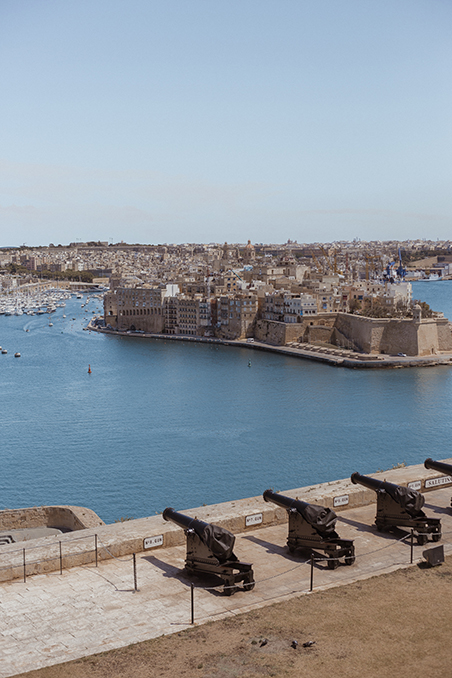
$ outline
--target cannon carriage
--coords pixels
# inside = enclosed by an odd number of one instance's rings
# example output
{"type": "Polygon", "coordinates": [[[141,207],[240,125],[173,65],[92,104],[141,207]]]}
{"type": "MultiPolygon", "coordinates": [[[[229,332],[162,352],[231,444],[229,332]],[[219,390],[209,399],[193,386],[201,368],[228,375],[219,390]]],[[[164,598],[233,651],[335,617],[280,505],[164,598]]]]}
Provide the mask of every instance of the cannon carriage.
{"type": "Polygon", "coordinates": [[[375,524],[379,531],[390,530],[397,527],[414,529],[418,544],[423,545],[428,541],[429,535],[434,542],[441,540],[441,524],[440,519],[427,517],[422,510],[425,500],[422,494],[412,489],[365,476],[356,472],[351,475],[352,483],[362,485],[375,491],[377,495],[377,510],[375,524]]]}
{"type": "Polygon", "coordinates": [[[337,516],[331,509],[314,505],[276,493],[268,489],[262,494],[265,501],[274,503],[287,510],[289,522],[287,545],[291,553],[298,548],[312,551],[321,550],[327,555],[327,565],[329,569],[336,569],[339,564],[339,559],[344,558],[345,565],[352,565],[355,561],[355,553],[353,540],[341,539],[335,530],[337,516]]]}
{"type": "Polygon", "coordinates": [[[224,528],[187,516],[176,511],[168,506],[163,512],[163,519],[174,522],[185,530],[186,540],[186,552],[185,569],[192,574],[215,575],[222,579],[224,586],[224,595],[230,595],[240,590],[249,591],[254,588],[254,574],[251,564],[239,561],[233,550],[235,542],[235,536],[224,528]],[[237,585],[242,582],[242,586],[237,585]]]}

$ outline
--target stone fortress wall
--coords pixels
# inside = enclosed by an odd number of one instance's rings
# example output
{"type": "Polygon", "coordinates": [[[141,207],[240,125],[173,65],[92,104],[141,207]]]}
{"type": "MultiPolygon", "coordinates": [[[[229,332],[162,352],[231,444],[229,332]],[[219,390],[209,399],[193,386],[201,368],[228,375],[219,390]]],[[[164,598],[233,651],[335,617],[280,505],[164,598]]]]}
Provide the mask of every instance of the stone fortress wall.
{"type": "Polygon", "coordinates": [[[410,319],[378,319],[343,313],[332,313],[304,319],[300,323],[290,324],[274,321],[260,320],[256,323],[255,338],[259,341],[273,345],[282,346],[294,341],[327,344],[350,347],[368,354],[379,354],[396,355],[401,352],[409,356],[423,356],[434,355],[441,352],[452,352],[452,335],[447,318],[410,319]]]}

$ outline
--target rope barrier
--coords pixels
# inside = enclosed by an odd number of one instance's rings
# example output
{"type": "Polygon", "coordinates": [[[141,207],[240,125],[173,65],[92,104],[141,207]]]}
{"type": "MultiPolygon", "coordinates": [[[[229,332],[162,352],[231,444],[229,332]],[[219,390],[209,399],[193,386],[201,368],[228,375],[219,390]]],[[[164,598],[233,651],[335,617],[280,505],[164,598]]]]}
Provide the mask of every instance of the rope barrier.
{"type": "MultiPolygon", "coordinates": [[[[279,573],[274,574],[264,579],[254,580],[250,582],[245,583],[251,585],[261,584],[281,576],[283,576],[297,569],[303,565],[310,564],[312,559],[307,560],[298,562],[294,567],[279,573]]],[[[408,539],[411,539],[411,534],[407,534],[399,539],[392,541],[380,548],[354,556],[356,560],[369,556],[396,545],[408,539]]],[[[231,585],[227,586],[221,585],[206,587],[193,585],[195,590],[202,590],[206,591],[236,589],[236,585],[231,585]]],[[[335,558],[324,556],[326,557],[318,557],[314,558],[314,563],[327,562],[335,558]]],[[[406,561],[399,561],[392,564],[394,565],[405,565],[406,561]]],[[[383,566],[376,569],[378,571],[386,568],[388,566],[383,566]]],[[[445,541],[443,544],[452,545],[452,542],[445,541]]],[[[421,562],[422,558],[418,558],[417,562],[421,562]]],[[[375,567],[371,568],[375,571],[375,567]]]]}
{"type": "MultiPolygon", "coordinates": [[[[69,544],[76,541],[79,541],[93,538],[93,535],[84,535],[86,536],[76,537],[69,539],[65,542],[69,544]]],[[[52,546],[56,546],[56,544],[49,545],[45,544],[38,545],[32,546],[27,547],[27,551],[34,549],[44,548],[48,548],[52,546]]],[[[4,555],[9,555],[9,554],[18,552],[22,552],[22,547],[17,549],[12,549],[7,551],[4,555]]]]}

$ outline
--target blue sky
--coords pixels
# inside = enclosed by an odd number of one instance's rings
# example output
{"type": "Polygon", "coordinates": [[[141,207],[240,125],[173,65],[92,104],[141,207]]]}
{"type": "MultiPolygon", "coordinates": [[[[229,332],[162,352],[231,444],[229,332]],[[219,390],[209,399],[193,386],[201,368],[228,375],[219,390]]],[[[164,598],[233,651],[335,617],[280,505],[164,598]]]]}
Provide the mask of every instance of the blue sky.
{"type": "Polygon", "coordinates": [[[283,242],[289,238],[304,242],[360,239],[452,238],[452,3],[448,0],[104,0],[0,0],[0,245],[41,244],[91,239],[150,243],[173,242],[283,242]]]}

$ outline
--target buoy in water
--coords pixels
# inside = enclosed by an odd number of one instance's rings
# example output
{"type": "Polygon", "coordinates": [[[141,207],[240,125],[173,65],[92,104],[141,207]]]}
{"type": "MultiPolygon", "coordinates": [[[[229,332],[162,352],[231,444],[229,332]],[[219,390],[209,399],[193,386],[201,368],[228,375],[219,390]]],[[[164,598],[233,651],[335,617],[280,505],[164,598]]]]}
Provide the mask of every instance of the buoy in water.
{"type": "Polygon", "coordinates": [[[88,374],[91,374],[92,372],[90,365],[89,364],[88,370],[88,374]]]}
{"type": "Polygon", "coordinates": [[[248,366],[250,369],[251,365],[251,360],[249,360],[248,362],[248,366]]]}

